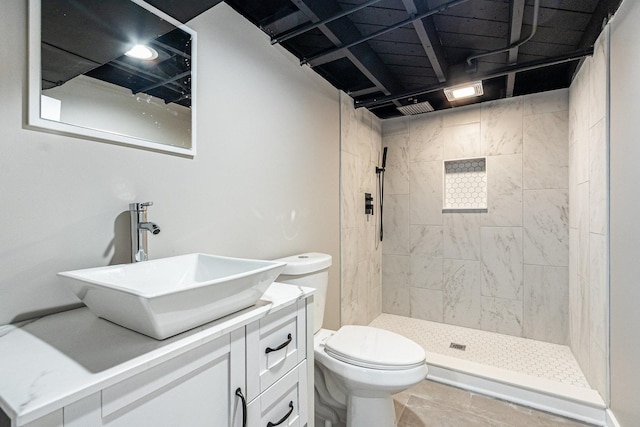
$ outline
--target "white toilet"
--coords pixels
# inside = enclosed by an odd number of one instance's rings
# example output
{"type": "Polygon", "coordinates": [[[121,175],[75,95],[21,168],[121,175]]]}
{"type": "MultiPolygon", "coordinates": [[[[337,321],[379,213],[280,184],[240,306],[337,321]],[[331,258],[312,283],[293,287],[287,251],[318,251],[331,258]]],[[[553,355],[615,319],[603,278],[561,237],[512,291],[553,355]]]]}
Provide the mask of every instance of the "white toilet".
{"type": "Polygon", "coordinates": [[[428,375],[424,350],[414,342],[400,335],[373,327],[349,325],[342,327],[337,331],[322,329],[328,280],[328,270],[332,260],[330,255],[318,253],[306,253],[277,260],[288,264],[276,281],[318,289],[314,299],[315,412],[316,427],[360,427],[365,426],[390,427],[395,425],[395,414],[392,396],[422,381],[428,375]]]}

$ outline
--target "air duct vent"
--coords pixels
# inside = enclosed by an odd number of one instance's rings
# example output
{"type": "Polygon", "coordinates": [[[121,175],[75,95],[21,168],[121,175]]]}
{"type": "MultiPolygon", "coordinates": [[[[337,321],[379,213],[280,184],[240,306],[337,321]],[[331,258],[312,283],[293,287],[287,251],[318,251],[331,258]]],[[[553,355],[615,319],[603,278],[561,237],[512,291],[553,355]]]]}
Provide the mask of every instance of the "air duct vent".
{"type": "Polygon", "coordinates": [[[404,106],[396,107],[402,114],[406,116],[411,115],[415,115],[434,111],[434,109],[428,101],[423,102],[411,104],[404,106]]]}

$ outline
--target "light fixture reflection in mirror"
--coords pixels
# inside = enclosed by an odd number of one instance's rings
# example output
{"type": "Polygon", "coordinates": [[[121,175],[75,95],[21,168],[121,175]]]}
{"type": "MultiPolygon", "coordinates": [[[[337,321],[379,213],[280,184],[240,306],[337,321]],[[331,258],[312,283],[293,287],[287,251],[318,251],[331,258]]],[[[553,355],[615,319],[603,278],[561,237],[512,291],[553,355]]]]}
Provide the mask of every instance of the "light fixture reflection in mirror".
{"type": "Polygon", "coordinates": [[[195,76],[196,40],[195,32],[140,0],[44,0],[29,0],[29,105],[28,126],[42,130],[189,156],[195,156],[195,103],[196,81],[195,76]],[[131,52],[136,45],[147,46],[146,58],[132,57],[131,52]]]}

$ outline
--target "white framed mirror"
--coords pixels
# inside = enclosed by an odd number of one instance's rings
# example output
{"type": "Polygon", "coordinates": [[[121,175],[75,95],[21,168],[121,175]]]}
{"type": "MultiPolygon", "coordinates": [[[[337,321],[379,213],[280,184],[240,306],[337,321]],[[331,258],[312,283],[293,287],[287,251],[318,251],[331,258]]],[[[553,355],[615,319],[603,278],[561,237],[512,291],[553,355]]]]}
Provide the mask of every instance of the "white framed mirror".
{"type": "Polygon", "coordinates": [[[196,33],[173,18],[141,0],[29,0],[29,35],[28,108],[27,127],[39,130],[192,157],[196,154],[195,114],[196,102],[196,33]],[[135,48],[142,51],[136,56],[135,48]]]}

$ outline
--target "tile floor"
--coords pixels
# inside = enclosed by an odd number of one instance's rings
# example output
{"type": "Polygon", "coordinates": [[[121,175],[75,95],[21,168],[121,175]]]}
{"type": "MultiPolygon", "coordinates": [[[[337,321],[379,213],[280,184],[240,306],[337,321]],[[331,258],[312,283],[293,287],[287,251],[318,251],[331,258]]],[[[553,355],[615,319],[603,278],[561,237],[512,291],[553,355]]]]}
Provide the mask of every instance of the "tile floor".
{"type": "Polygon", "coordinates": [[[569,427],[589,426],[589,425],[515,404],[476,394],[457,388],[426,380],[406,391],[394,396],[397,423],[397,427],[550,427],[554,426],[569,427]]]}

